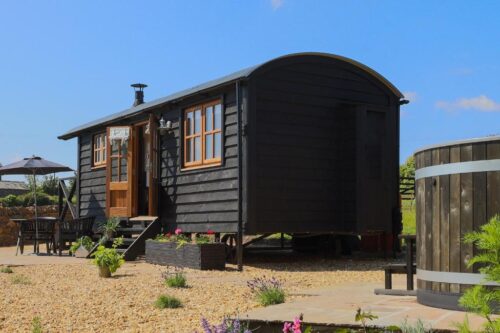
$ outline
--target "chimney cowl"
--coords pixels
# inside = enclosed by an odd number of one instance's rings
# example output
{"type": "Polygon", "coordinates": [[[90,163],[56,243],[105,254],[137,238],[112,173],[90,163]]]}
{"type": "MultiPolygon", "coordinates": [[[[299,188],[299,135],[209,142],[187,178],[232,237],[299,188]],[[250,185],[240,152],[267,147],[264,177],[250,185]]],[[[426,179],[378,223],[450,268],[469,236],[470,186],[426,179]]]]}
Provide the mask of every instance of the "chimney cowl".
{"type": "Polygon", "coordinates": [[[136,84],[131,84],[131,87],[133,87],[135,91],[135,99],[133,105],[134,107],[144,103],[144,94],[143,90],[148,86],[146,84],[138,83],[134,83],[136,84]]]}

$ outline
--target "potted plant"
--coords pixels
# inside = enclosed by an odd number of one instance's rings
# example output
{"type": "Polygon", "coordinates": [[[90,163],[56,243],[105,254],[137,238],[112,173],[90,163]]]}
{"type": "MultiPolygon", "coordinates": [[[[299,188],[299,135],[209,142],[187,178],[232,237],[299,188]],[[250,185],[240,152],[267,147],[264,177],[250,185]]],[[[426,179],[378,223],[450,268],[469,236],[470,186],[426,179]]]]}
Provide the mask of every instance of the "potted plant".
{"type": "Polygon", "coordinates": [[[100,229],[104,236],[108,239],[112,239],[120,223],[119,219],[115,217],[111,217],[113,218],[110,218],[102,225],[100,229]]]}
{"type": "Polygon", "coordinates": [[[170,233],[158,235],[154,240],[146,240],[146,261],[155,264],[180,267],[186,267],[204,270],[225,270],[225,244],[214,242],[213,238],[214,232],[209,230],[206,235],[196,237],[194,241],[182,233],[182,229],[176,229],[174,234],[170,233]]]}
{"type": "Polygon", "coordinates": [[[78,258],[86,258],[90,252],[94,245],[94,243],[91,238],[87,236],[83,236],[71,245],[69,252],[73,255],[78,258]]]}
{"type": "Polygon", "coordinates": [[[93,257],[92,262],[94,264],[98,267],[99,271],[99,276],[105,278],[109,278],[124,262],[123,255],[119,254],[116,248],[123,243],[123,238],[116,238],[113,243],[112,248],[107,248],[103,245],[99,245],[96,252],[92,253],[90,257],[93,257]]]}

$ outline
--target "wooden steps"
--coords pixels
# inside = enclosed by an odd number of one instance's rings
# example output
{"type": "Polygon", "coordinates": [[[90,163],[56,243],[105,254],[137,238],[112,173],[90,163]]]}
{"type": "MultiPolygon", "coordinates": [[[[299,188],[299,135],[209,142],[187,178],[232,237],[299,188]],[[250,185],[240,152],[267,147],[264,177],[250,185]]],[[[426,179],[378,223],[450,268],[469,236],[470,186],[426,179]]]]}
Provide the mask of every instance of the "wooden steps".
{"type": "MultiPolygon", "coordinates": [[[[137,257],[145,254],[145,240],[153,238],[161,231],[161,223],[157,217],[147,216],[137,217],[128,219],[126,218],[121,218],[120,225],[116,230],[114,237],[106,241],[104,245],[107,247],[111,247],[115,238],[123,237],[123,243],[117,249],[118,253],[123,254],[126,261],[131,261],[136,259],[137,257]]],[[[91,251],[91,252],[96,251],[97,246],[91,251]]]]}

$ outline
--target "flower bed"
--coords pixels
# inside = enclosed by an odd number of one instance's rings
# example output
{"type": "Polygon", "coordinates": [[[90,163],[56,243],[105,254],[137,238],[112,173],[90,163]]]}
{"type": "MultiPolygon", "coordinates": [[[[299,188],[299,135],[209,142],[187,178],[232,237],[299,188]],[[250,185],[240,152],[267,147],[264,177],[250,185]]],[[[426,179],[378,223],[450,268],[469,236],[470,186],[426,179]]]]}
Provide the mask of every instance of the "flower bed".
{"type": "Polygon", "coordinates": [[[225,270],[225,245],[221,243],[193,244],[188,243],[180,246],[175,242],[165,242],[153,240],[146,240],[146,262],[154,264],[193,268],[203,270],[225,270]]]}

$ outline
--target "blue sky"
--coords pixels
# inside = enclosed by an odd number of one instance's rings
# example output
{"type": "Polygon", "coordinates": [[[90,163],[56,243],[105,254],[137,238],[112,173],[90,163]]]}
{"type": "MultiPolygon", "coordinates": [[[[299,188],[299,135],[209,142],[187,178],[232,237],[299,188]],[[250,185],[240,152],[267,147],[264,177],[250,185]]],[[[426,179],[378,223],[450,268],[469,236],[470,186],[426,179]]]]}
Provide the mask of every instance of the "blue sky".
{"type": "Polygon", "coordinates": [[[309,51],[330,52],[355,59],[375,69],[405,93],[412,103],[402,108],[401,127],[401,160],[406,159],[415,149],[428,144],[500,133],[500,1],[324,1],[272,0],[237,1],[19,1],[0,2],[0,162],[4,164],[35,154],[76,168],[76,140],[60,141],[56,137],[70,128],[131,106],[133,99],[131,83],[143,82],[149,85],[145,93],[146,100],[151,100],[287,53],[309,51]]]}

